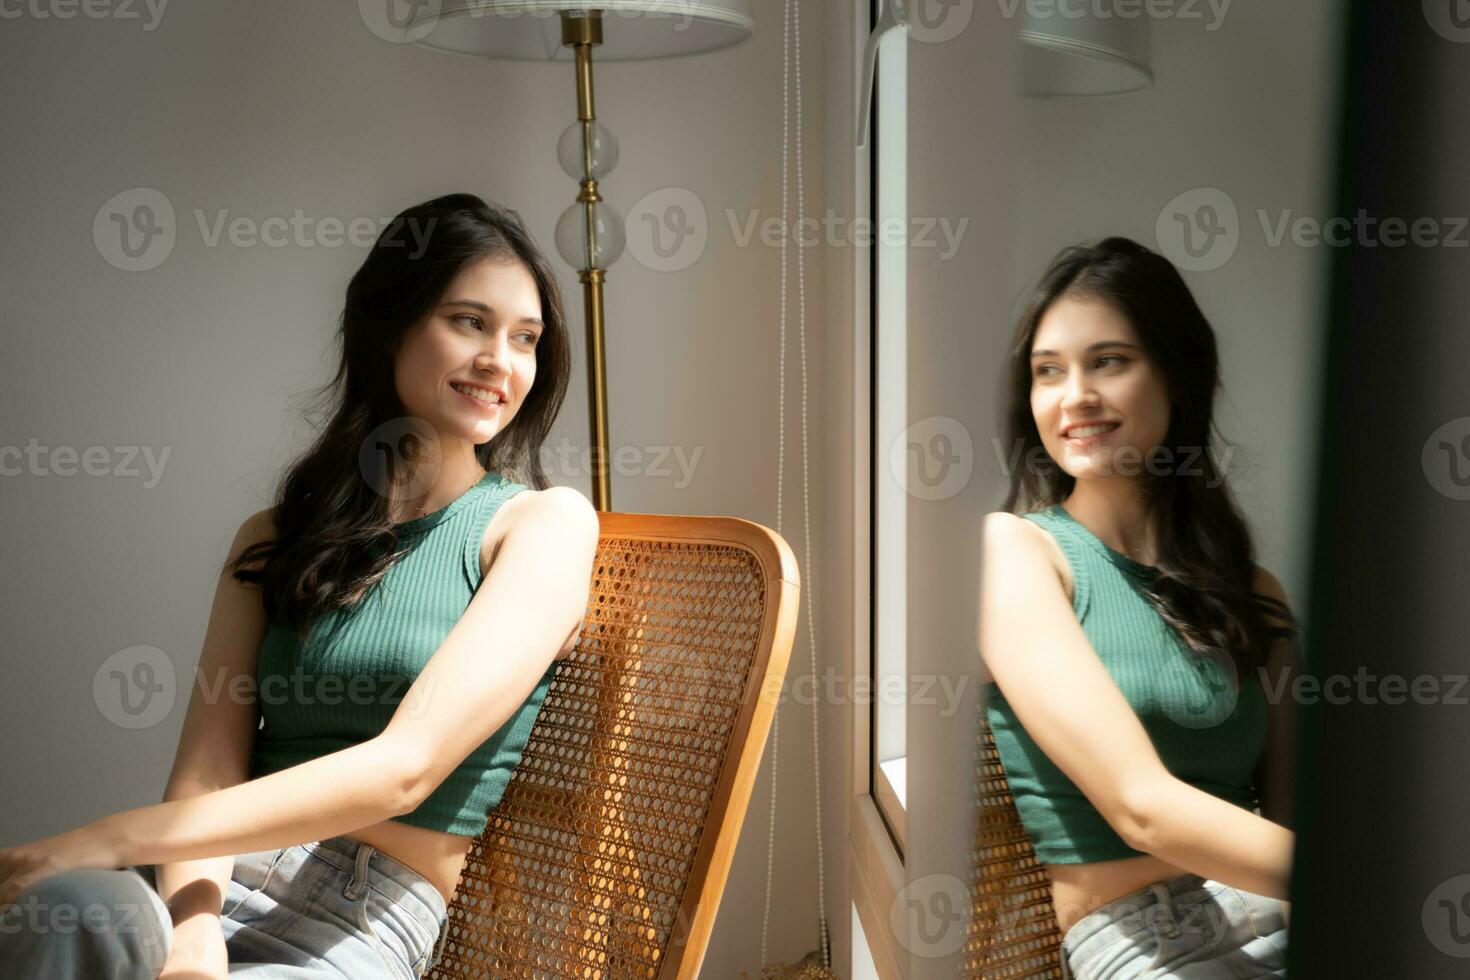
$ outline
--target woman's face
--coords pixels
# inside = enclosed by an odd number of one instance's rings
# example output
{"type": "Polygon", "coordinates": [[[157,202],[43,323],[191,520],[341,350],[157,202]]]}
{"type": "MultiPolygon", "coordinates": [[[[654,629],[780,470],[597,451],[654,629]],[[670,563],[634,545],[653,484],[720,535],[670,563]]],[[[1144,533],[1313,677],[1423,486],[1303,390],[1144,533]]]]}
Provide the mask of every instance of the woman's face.
{"type": "Polygon", "coordinates": [[[1109,302],[1091,297],[1065,295],[1054,301],[1043,315],[1033,338],[1031,356],[1031,410],[1046,451],[1065,472],[1077,479],[1142,473],[1149,451],[1163,443],[1169,424],[1169,402],[1163,379],[1139,345],[1139,338],[1130,320],[1109,302]],[[1110,427],[1089,437],[1084,426],[1097,422],[1110,427]],[[1115,471],[1113,456],[1126,447],[1130,448],[1115,471]]]}
{"type": "Polygon", "coordinates": [[[544,327],[537,283],[528,268],[519,260],[487,259],[467,265],[449,284],[436,307],[406,335],[395,362],[395,383],[401,402],[410,416],[427,421],[444,440],[462,439],[475,446],[489,441],[508,426],[532,389],[536,370],[536,347],[544,327]]]}

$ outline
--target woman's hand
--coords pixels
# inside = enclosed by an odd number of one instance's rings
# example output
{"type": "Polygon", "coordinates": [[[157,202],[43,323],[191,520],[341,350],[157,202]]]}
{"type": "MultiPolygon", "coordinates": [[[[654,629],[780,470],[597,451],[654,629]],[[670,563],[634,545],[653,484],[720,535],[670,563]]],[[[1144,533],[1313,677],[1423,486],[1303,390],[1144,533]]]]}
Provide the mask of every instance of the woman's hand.
{"type": "Polygon", "coordinates": [[[109,869],[118,867],[115,850],[101,821],[95,821],[74,830],[7,848],[0,848],[0,910],[9,907],[46,878],[59,873],[80,868],[94,868],[109,869]]]}
{"type": "Polygon", "coordinates": [[[185,918],[174,924],[172,944],[165,964],[157,980],[226,980],[228,973],[228,958],[219,915],[200,913],[185,918]]]}

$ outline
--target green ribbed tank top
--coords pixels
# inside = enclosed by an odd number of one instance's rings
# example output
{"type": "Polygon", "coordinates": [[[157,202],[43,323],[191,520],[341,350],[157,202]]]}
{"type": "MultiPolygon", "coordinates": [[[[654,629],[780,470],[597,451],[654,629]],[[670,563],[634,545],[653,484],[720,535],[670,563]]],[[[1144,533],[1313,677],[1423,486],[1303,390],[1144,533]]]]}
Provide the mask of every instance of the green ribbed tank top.
{"type": "MultiPolygon", "coordinates": [[[[256,695],[263,723],[255,738],[250,777],[265,775],[359,743],[381,733],[417,675],[465,611],[481,580],[479,557],[484,532],[495,511],[514,494],[529,488],[490,471],[478,484],[438,511],[395,525],[402,546],[410,549],[363,600],[351,609],[325,612],[312,623],[304,645],[292,628],[282,624],[269,625],[258,654],[256,695]]],[[[527,700],[496,733],[479,745],[413,812],[393,818],[412,825],[468,836],[481,833],[489,810],[497,805],[519,760],[558,664],[554,660],[527,700]]]]}
{"type": "MultiPolygon", "coordinates": [[[[1204,658],[1193,652],[1139,591],[1153,576],[1154,569],[1110,548],[1059,505],[1021,516],[1042,526],[1057,540],[1071,566],[1075,583],[1073,608],[1092,647],[1139,718],[1166,768],[1180,780],[1251,811],[1258,807],[1252,776],[1266,739],[1266,701],[1258,679],[1251,675],[1237,682],[1234,665],[1204,658]]],[[[1128,846],[1068,776],[1043,752],[1019,722],[997,684],[987,683],[987,717],[1020,817],[1039,861],[1046,863],[1086,863],[1135,856],[1145,853],[1128,846]]]]}

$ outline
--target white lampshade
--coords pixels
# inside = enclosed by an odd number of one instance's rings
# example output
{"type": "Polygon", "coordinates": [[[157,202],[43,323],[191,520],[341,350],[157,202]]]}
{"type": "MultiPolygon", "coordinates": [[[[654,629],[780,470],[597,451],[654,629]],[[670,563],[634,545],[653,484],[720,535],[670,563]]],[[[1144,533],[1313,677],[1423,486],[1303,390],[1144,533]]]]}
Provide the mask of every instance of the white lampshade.
{"type": "Polygon", "coordinates": [[[1060,4],[1046,16],[1026,13],[1017,35],[1025,44],[1021,58],[1022,92],[1028,95],[1090,96],[1123,94],[1148,86],[1153,78],[1149,60],[1149,18],[1141,11],[1131,19],[1118,16],[1098,17],[1080,7],[1064,15],[1060,4]]]}
{"type": "Polygon", "coordinates": [[[430,0],[406,29],[420,44],[437,49],[495,59],[570,61],[575,57],[572,47],[562,44],[560,14],[564,11],[601,10],[604,41],[595,48],[598,62],[681,56],[722,48],[744,40],[753,34],[754,23],[749,0],[430,0]]]}

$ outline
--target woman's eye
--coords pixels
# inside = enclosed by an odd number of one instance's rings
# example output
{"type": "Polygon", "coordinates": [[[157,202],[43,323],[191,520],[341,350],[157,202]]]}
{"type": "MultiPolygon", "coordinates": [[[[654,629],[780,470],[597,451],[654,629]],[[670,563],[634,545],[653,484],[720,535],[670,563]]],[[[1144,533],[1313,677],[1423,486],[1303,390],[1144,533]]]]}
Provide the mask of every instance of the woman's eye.
{"type": "Polygon", "coordinates": [[[470,314],[463,314],[455,317],[455,319],[462,321],[472,321],[476,329],[481,329],[482,323],[478,317],[470,314]]]}
{"type": "MultiPolygon", "coordinates": [[[[1102,355],[1095,362],[1099,367],[1110,362],[1127,363],[1128,358],[1118,355],[1102,355]]],[[[1054,365],[1045,364],[1038,366],[1035,370],[1036,376],[1048,376],[1054,372],[1054,365]]]]}

